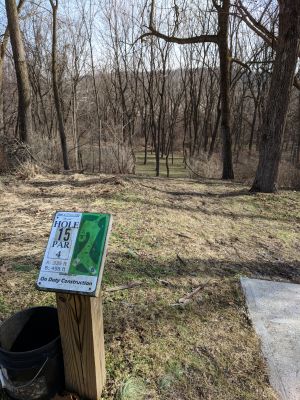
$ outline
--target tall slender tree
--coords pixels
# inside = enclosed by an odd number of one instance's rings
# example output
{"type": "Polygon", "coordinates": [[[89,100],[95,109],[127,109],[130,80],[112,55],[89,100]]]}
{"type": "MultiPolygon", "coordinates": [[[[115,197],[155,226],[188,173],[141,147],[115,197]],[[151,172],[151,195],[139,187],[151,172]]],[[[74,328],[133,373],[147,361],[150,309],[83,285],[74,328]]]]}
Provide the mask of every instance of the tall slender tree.
{"type": "Polygon", "coordinates": [[[54,98],[55,106],[57,115],[59,132],[62,152],[64,169],[69,171],[69,164],[67,146],[66,136],[62,108],[58,85],[57,70],[57,20],[58,0],[49,0],[52,8],[52,82],[54,98]]]}
{"type": "Polygon", "coordinates": [[[31,91],[26,58],[22,36],[19,23],[18,7],[15,0],[5,0],[5,2],[10,40],[12,48],[17,81],[18,93],[18,120],[19,136],[21,141],[26,142],[30,140],[32,132],[31,96],[31,91]]]}

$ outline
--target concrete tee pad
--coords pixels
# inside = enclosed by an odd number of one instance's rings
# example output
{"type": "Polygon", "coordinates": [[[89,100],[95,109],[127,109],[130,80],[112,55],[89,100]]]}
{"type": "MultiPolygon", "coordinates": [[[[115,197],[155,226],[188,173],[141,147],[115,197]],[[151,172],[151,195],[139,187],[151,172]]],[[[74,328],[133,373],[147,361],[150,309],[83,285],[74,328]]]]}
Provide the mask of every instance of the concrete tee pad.
{"type": "Polygon", "coordinates": [[[273,387],[278,394],[280,400],[300,400],[300,285],[294,284],[261,280],[255,279],[241,278],[241,283],[245,296],[251,319],[255,329],[261,340],[263,353],[268,365],[270,382],[273,387]]]}

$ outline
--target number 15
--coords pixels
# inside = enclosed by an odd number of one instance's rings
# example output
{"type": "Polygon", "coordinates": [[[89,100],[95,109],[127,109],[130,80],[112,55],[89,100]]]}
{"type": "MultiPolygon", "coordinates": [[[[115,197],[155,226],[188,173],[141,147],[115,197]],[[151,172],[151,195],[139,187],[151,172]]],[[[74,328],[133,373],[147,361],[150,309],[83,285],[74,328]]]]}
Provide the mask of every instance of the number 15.
{"type": "Polygon", "coordinates": [[[61,228],[57,231],[59,231],[58,241],[61,241],[62,239],[62,235],[64,230],[64,234],[63,241],[69,241],[71,232],[71,228],[65,228],[67,229],[61,228]]]}

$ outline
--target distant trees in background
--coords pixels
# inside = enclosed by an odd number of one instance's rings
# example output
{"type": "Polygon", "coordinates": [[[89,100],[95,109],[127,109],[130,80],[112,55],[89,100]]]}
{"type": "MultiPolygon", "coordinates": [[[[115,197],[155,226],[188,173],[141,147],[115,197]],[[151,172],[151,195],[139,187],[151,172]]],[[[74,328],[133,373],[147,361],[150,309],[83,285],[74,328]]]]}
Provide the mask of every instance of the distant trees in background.
{"type": "Polygon", "coordinates": [[[299,53],[299,1],[263,0],[256,4],[246,1],[209,0],[201,2],[178,0],[71,0],[40,0],[34,3],[21,0],[19,6],[12,0],[0,0],[0,135],[5,138],[18,138],[25,142],[30,135],[30,152],[34,158],[57,169],[61,166],[78,170],[126,173],[135,172],[135,152],[143,150],[145,164],[150,151],[155,154],[157,177],[162,162],[166,163],[168,172],[175,153],[182,152],[187,168],[192,169],[197,159],[208,165],[221,156],[223,179],[231,179],[241,163],[259,164],[252,190],[263,191],[275,191],[281,156],[297,169],[300,163],[300,100],[298,79],[294,77],[299,53]],[[18,31],[12,17],[19,21],[22,37],[18,31]]]}

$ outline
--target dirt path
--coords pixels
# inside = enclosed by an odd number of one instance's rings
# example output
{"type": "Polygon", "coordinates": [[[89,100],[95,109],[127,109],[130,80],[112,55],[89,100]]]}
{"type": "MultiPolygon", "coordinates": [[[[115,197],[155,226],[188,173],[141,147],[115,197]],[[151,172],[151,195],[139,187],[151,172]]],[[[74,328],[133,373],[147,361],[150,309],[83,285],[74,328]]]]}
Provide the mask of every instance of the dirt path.
{"type": "Polygon", "coordinates": [[[51,294],[36,292],[34,283],[43,254],[51,224],[52,215],[57,210],[71,210],[109,212],[114,215],[114,225],[104,277],[104,289],[135,280],[142,281],[143,285],[127,291],[106,292],[104,302],[108,381],[103,400],[114,399],[118,395],[120,399],[172,399],[176,400],[221,399],[276,399],[267,381],[264,362],[260,355],[259,343],[249,323],[239,283],[239,276],[252,276],[300,283],[299,243],[300,219],[300,194],[296,192],[283,192],[278,195],[249,195],[246,188],[237,184],[214,181],[197,182],[193,180],[74,175],[70,176],[38,176],[26,182],[2,176],[0,183],[0,273],[0,313],[3,318],[18,309],[37,304],[51,304],[55,301],[51,294]],[[178,300],[201,285],[200,289],[186,305],[178,304],[178,300]]]}

